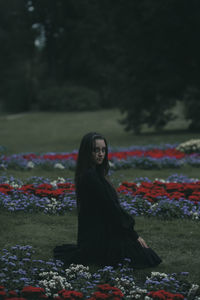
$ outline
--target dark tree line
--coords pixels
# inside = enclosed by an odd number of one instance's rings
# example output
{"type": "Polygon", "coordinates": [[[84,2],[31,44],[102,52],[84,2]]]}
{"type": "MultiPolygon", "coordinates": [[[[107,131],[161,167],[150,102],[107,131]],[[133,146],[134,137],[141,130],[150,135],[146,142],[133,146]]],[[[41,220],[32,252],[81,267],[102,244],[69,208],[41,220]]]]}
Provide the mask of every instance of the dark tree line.
{"type": "Polygon", "coordinates": [[[169,0],[165,1],[155,0],[76,0],[0,0],[0,79],[1,83],[0,92],[1,109],[11,112],[35,110],[51,110],[64,111],[118,107],[127,114],[123,122],[128,130],[139,132],[142,124],[159,128],[165,125],[173,116],[169,111],[178,100],[184,103],[186,118],[192,119],[191,128],[200,130],[200,120],[198,113],[200,105],[200,0],[169,0]]]}

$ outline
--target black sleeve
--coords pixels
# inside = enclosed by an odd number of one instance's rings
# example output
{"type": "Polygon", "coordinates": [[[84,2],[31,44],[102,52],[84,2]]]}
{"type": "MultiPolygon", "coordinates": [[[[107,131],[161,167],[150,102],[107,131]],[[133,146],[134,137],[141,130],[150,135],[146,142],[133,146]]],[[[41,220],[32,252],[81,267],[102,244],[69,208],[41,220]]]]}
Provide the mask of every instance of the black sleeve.
{"type": "Polygon", "coordinates": [[[106,218],[110,220],[116,228],[118,228],[126,230],[130,230],[135,240],[139,237],[136,231],[134,231],[134,219],[127,212],[123,210],[119,203],[115,201],[111,192],[108,185],[103,182],[101,180],[96,172],[92,170],[87,171],[87,172],[83,178],[82,183],[82,188],[87,192],[88,196],[88,197],[92,198],[98,208],[103,206],[104,213],[106,218]]]}

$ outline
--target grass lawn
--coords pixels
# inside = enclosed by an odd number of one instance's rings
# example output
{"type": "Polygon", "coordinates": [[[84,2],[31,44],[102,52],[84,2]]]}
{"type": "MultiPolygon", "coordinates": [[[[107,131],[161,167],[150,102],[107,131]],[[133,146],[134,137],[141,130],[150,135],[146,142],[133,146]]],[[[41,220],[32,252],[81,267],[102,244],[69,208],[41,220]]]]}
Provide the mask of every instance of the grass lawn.
{"type": "Polygon", "coordinates": [[[141,145],[150,144],[173,143],[177,143],[185,141],[192,138],[200,138],[200,133],[196,133],[194,134],[186,131],[183,121],[178,120],[176,123],[172,123],[161,133],[155,133],[149,130],[145,130],[141,135],[135,135],[124,131],[118,120],[122,118],[122,116],[118,110],[113,109],[94,112],[68,113],[31,113],[7,116],[7,115],[0,117],[0,125],[1,139],[0,144],[6,146],[9,153],[30,152],[49,152],[53,151],[66,152],[79,148],[80,140],[85,133],[92,131],[96,131],[105,135],[108,141],[111,146],[120,146],[141,145]]]}
{"type": "MultiPolygon", "coordinates": [[[[86,133],[94,130],[100,132],[106,136],[111,146],[123,146],[182,142],[192,138],[200,138],[200,134],[193,134],[185,130],[186,126],[183,119],[180,123],[173,123],[166,128],[162,133],[158,134],[147,130],[138,136],[124,131],[117,121],[121,116],[117,110],[106,110],[97,112],[67,113],[37,113],[16,115],[10,116],[6,115],[0,117],[1,144],[7,147],[8,153],[31,152],[70,151],[78,148],[82,136],[86,133]]],[[[183,271],[190,271],[190,280],[200,283],[199,278],[200,261],[199,258],[199,246],[200,234],[198,222],[186,220],[170,220],[166,221],[155,218],[136,217],[136,229],[152,248],[156,250],[163,259],[163,263],[155,270],[168,273],[183,271]]],[[[34,246],[37,258],[49,259],[52,255],[52,250],[55,245],[72,242],[76,241],[77,222],[76,213],[67,213],[63,216],[51,216],[40,214],[10,213],[1,210],[0,215],[0,248],[4,248],[18,244],[28,244],[34,246]]],[[[137,177],[148,177],[152,180],[156,178],[166,178],[170,175],[175,173],[187,175],[191,177],[199,177],[199,169],[190,166],[186,166],[179,169],[151,170],[130,169],[117,171],[111,174],[111,179],[116,185],[123,180],[133,180],[137,177]]],[[[69,178],[73,178],[74,172],[67,170],[46,170],[37,168],[30,171],[21,171],[17,170],[1,171],[1,175],[12,175],[17,178],[24,179],[30,176],[42,176],[54,179],[60,176],[69,178]]],[[[141,271],[145,273],[151,270],[141,271]]]]}
{"type": "MultiPolygon", "coordinates": [[[[151,218],[137,217],[135,229],[146,241],[163,259],[163,263],[156,268],[152,269],[147,269],[139,272],[139,276],[147,274],[151,271],[155,270],[160,272],[173,273],[184,271],[190,272],[189,278],[193,282],[200,283],[199,276],[200,263],[199,256],[199,245],[200,235],[198,222],[186,220],[160,220],[156,218],[151,218]]],[[[65,243],[75,243],[77,232],[77,220],[76,213],[67,213],[63,216],[50,216],[42,214],[33,214],[0,212],[0,248],[6,248],[16,244],[33,246],[36,251],[36,258],[41,259],[47,259],[52,258],[52,249],[57,245],[65,243]]]]}

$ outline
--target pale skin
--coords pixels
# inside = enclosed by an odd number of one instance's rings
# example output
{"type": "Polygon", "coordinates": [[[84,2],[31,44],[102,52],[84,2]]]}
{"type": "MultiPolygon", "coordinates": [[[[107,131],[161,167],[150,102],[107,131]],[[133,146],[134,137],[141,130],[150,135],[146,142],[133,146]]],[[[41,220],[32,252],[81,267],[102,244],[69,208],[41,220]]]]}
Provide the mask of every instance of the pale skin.
{"type": "Polygon", "coordinates": [[[92,155],[94,162],[98,165],[102,164],[103,161],[105,157],[106,151],[106,145],[104,140],[102,139],[97,139],[96,138],[95,143],[94,152],[93,150],[92,155]]]}
{"type": "MultiPolygon", "coordinates": [[[[95,163],[98,165],[102,164],[106,154],[106,145],[104,140],[102,139],[96,139],[95,142],[95,147],[93,153],[92,151],[92,156],[95,163]]],[[[138,241],[142,246],[143,247],[148,248],[147,244],[146,243],[142,237],[140,237],[139,236],[138,241]]]]}

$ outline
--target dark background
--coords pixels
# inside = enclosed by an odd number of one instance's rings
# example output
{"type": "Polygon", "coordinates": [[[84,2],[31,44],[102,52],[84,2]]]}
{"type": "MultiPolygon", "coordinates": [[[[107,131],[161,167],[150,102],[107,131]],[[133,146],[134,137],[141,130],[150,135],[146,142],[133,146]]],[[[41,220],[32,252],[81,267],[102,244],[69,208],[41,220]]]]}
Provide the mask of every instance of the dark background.
{"type": "Polygon", "coordinates": [[[200,0],[194,0],[92,0],[0,0],[0,112],[15,113],[33,111],[74,111],[93,110],[117,107],[125,113],[124,124],[127,129],[139,133],[142,124],[159,129],[175,117],[169,109],[175,107],[177,100],[183,104],[185,118],[191,120],[189,130],[200,130],[200,0]]]}

